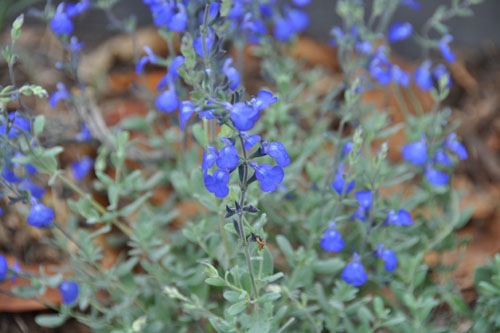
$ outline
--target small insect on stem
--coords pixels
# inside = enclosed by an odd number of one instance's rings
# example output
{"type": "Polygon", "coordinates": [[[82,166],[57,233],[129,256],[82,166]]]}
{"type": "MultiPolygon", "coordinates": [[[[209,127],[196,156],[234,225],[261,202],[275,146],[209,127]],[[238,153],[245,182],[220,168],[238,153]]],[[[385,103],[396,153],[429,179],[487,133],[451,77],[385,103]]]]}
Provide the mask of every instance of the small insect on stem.
{"type": "Polygon", "coordinates": [[[248,238],[249,241],[254,241],[258,243],[259,249],[260,251],[264,249],[265,243],[264,239],[260,236],[252,232],[251,232],[248,238]]]}

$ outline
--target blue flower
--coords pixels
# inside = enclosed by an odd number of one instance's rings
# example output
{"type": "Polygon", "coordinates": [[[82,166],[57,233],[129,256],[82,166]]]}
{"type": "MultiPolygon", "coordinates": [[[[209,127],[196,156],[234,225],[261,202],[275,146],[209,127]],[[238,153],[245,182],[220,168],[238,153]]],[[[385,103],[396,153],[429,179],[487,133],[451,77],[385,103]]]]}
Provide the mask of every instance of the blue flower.
{"type": "Polygon", "coordinates": [[[74,161],[71,166],[75,179],[80,180],[82,180],[90,171],[93,168],[94,162],[89,156],[84,156],[83,158],[78,161],[74,161]]]}
{"type": "Polygon", "coordinates": [[[357,51],[363,54],[368,55],[372,53],[373,51],[373,46],[371,42],[366,40],[364,41],[360,41],[356,43],[355,47],[356,51],[357,51]]]}
{"type": "Polygon", "coordinates": [[[296,9],[290,9],[285,13],[285,17],[279,18],[275,20],[273,34],[276,39],[284,42],[288,41],[296,34],[303,31],[308,26],[309,22],[309,18],[306,12],[296,9]]]}
{"type": "Polygon", "coordinates": [[[347,283],[352,285],[356,287],[360,287],[367,282],[368,278],[367,274],[362,264],[358,255],[354,253],[352,261],[348,263],[341,273],[341,278],[347,283]]]}
{"type": "Polygon", "coordinates": [[[8,263],[6,258],[4,255],[0,255],[0,281],[2,281],[6,279],[8,272],[8,263]]]}
{"type": "Polygon", "coordinates": [[[60,82],[56,84],[57,90],[53,92],[49,98],[49,105],[51,108],[55,108],[55,107],[60,100],[69,100],[70,98],[70,94],[63,83],[60,82]]]}
{"type": "Polygon", "coordinates": [[[396,22],[391,25],[391,26],[388,33],[388,38],[389,42],[393,43],[404,40],[408,38],[412,35],[413,31],[413,29],[412,25],[408,22],[396,22]]]}
{"type": "Polygon", "coordinates": [[[60,293],[62,297],[62,303],[68,305],[74,303],[77,299],[79,295],[79,286],[77,282],[73,281],[64,281],[62,282],[61,282],[58,288],[60,293]]]}
{"type": "Polygon", "coordinates": [[[237,89],[240,83],[240,75],[238,71],[232,66],[232,59],[228,58],[225,62],[222,69],[223,72],[226,76],[228,80],[229,84],[229,89],[233,90],[237,89]]]}
{"type": "Polygon", "coordinates": [[[457,155],[459,159],[464,160],[468,158],[468,154],[466,149],[464,145],[460,142],[456,140],[456,135],[455,133],[450,133],[445,141],[445,147],[457,155]]]}
{"type": "Polygon", "coordinates": [[[293,4],[299,7],[301,7],[305,6],[309,4],[311,0],[292,0],[293,4]]]}
{"type": "Polygon", "coordinates": [[[438,83],[444,80],[446,88],[451,88],[452,83],[451,78],[450,72],[448,70],[445,65],[441,64],[437,64],[434,69],[432,73],[435,79],[436,79],[438,83]]]}
{"type": "Polygon", "coordinates": [[[404,87],[408,87],[410,83],[410,76],[406,71],[402,70],[399,66],[395,65],[394,64],[391,68],[392,78],[395,82],[404,87]]]}
{"type": "Polygon", "coordinates": [[[413,224],[413,221],[410,213],[407,211],[403,209],[399,209],[397,213],[393,210],[390,210],[385,220],[385,223],[389,225],[404,226],[408,226],[413,224]]]}
{"type": "Polygon", "coordinates": [[[344,247],[344,242],[342,238],[342,236],[335,228],[335,223],[331,221],[329,229],[325,231],[320,241],[320,244],[322,248],[326,251],[331,252],[337,252],[341,251],[344,247]]]}
{"type": "Polygon", "coordinates": [[[171,30],[173,31],[180,32],[184,31],[186,29],[188,17],[187,16],[187,12],[185,7],[181,2],[177,2],[177,5],[175,9],[173,14],[170,19],[167,23],[167,27],[171,30]]]}
{"type": "MultiPolygon", "coordinates": [[[[267,33],[266,27],[262,20],[256,17],[250,13],[246,13],[243,18],[241,25],[241,30],[245,32],[247,36],[249,43],[254,44],[258,43],[261,37],[267,33]]],[[[262,17],[266,16],[263,13],[262,17]]]]}
{"type": "Polygon", "coordinates": [[[293,29],[289,22],[286,19],[282,18],[278,18],[274,23],[274,27],[273,34],[276,39],[282,42],[286,42],[290,40],[293,37],[294,33],[293,29]]]}
{"type": "Polygon", "coordinates": [[[284,173],[283,169],[279,166],[272,166],[268,164],[263,164],[259,165],[253,162],[249,164],[255,169],[255,175],[260,184],[261,190],[265,192],[272,192],[276,190],[279,184],[283,181],[284,173]]]}
{"type": "Polygon", "coordinates": [[[443,57],[447,62],[452,63],[457,59],[449,47],[449,43],[454,39],[451,35],[447,34],[442,37],[439,42],[439,48],[443,57]]]}
{"type": "Polygon", "coordinates": [[[337,169],[337,171],[334,179],[331,184],[332,188],[340,195],[342,195],[347,194],[351,192],[355,185],[355,181],[351,180],[347,186],[345,181],[343,169],[343,163],[341,163],[337,169]]]}
{"type": "Polygon", "coordinates": [[[239,162],[238,150],[237,149],[234,145],[230,144],[229,144],[225,146],[219,151],[218,158],[216,159],[216,163],[219,168],[225,170],[230,171],[234,169],[238,166],[239,162]]]}
{"type": "Polygon", "coordinates": [[[279,99],[275,96],[273,96],[272,92],[271,92],[264,90],[260,90],[257,95],[257,97],[252,98],[250,101],[251,105],[259,112],[267,108],[271,105],[276,103],[279,99]]]}
{"type": "Polygon", "coordinates": [[[172,79],[176,79],[179,75],[178,70],[183,64],[185,61],[185,57],[180,55],[174,58],[168,67],[168,74],[172,79]]]}
{"type": "Polygon", "coordinates": [[[33,175],[38,173],[38,171],[33,165],[28,163],[24,165],[26,171],[29,175],[33,175]]]}
{"type": "Polygon", "coordinates": [[[204,48],[202,41],[202,37],[200,36],[193,40],[193,46],[197,54],[201,57],[205,57],[205,52],[203,51],[206,49],[207,53],[207,56],[210,55],[211,50],[213,46],[215,39],[215,35],[213,31],[209,29],[206,37],[205,40],[205,49],[204,48]]]}
{"type": "Polygon", "coordinates": [[[390,210],[386,218],[385,223],[389,225],[399,225],[398,216],[394,210],[390,210]]]}
{"type": "Polygon", "coordinates": [[[245,131],[249,130],[253,128],[255,123],[260,115],[260,111],[255,108],[250,106],[243,102],[237,102],[231,107],[230,112],[230,119],[232,120],[233,124],[237,129],[241,131],[245,131]]]}
{"type": "Polygon", "coordinates": [[[212,146],[206,146],[207,150],[203,152],[202,167],[202,171],[206,171],[212,167],[216,161],[218,157],[218,152],[216,148],[212,146]]]}
{"type": "Polygon", "coordinates": [[[364,208],[362,207],[358,207],[354,213],[352,217],[353,220],[360,220],[361,222],[365,222],[366,218],[366,212],[364,208]]]}
{"type": "Polygon", "coordinates": [[[297,9],[291,9],[286,12],[287,19],[293,27],[293,28],[296,34],[305,30],[309,24],[309,18],[308,14],[304,11],[297,9]]]}
{"type": "Polygon", "coordinates": [[[370,209],[372,205],[372,198],[373,196],[371,191],[369,190],[365,190],[367,191],[359,191],[355,193],[355,198],[357,199],[360,206],[361,207],[366,211],[370,209]]]}
{"type": "Polygon", "coordinates": [[[49,226],[54,218],[54,211],[50,208],[46,207],[44,204],[35,202],[30,209],[30,213],[27,219],[28,224],[34,227],[40,228],[49,226]]]}
{"type": "Polygon", "coordinates": [[[185,7],[183,3],[178,1],[172,2],[163,2],[155,1],[146,3],[144,0],[146,4],[150,5],[150,10],[152,14],[154,23],[158,27],[168,27],[170,30],[179,32],[185,30],[187,23],[187,12],[185,7]]]}
{"type": "Polygon", "coordinates": [[[425,176],[428,182],[433,185],[436,186],[443,186],[449,183],[449,176],[448,174],[444,172],[431,167],[427,167],[425,172],[425,176]]]}
{"type": "Polygon", "coordinates": [[[266,108],[270,105],[276,103],[277,97],[273,96],[272,93],[264,90],[258,92],[257,97],[252,98],[249,105],[243,102],[238,102],[233,105],[229,107],[230,111],[230,118],[237,129],[241,131],[246,131],[252,129],[255,123],[258,119],[260,115],[260,112],[266,108]]]}
{"type": "Polygon", "coordinates": [[[423,138],[419,141],[409,143],[403,146],[402,151],[403,158],[407,161],[415,165],[422,165],[426,163],[428,158],[427,154],[427,147],[425,137],[421,137],[423,138]]]}
{"type": "Polygon", "coordinates": [[[392,66],[388,58],[384,53],[382,48],[378,48],[369,64],[369,71],[373,78],[375,78],[382,86],[389,84],[391,81],[393,76],[391,68],[392,66]]]}
{"type": "MultiPolygon", "coordinates": [[[[31,129],[31,125],[30,120],[22,116],[20,112],[16,111],[9,114],[8,116],[9,120],[8,121],[12,124],[8,130],[8,138],[13,139],[17,138],[21,133],[19,132],[30,133],[31,129]]],[[[3,118],[0,126],[0,135],[7,135],[7,125],[3,123],[3,118]]]]}
{"type": "Polygon", "coordinates": [[[419,88],[423,90],[424,91],[428,91],[432,89],[434,85],[431,72],[430,71],[432,64],[431,60],[426,60],[415,70],[414,75],[415,82],[419,88]]]}
{"type": "Polygon", "coordinates": [[[398,225],[403,226],[408,226],[413,224],[413,221],[411,215],[408,211],[403,209],[399,209],[398,212],[398,225]]]}
{"type": "Polygon", "coordinates": [[[398,260],[396,254],[392,250],[384,248],[385,247],[381,244],[380,244],[377,249],[375,255],[383,260],[384,264],[384,267],[387,272],[391,272],[395,270],[397,266],[398,262],[398,260]]]}
{"type": "Polygon", "coordinates": [[[209,17],[214,18],[216,18],[218,14],[220,9],[221,3],[217,2],[211,2],[209,8],[209,17]]]}
{"type": "Polygon", "coordinates": [[[210,109],[206,110],[203,110],[198,112],[198,117],[200,118],[204,118],[208,120],[218,118],[213,114],[214,109],[210,109]]]}
{"type": "Polygon", "coordinates": [[[165,27],[171,19],[173,15],[173,8],[171,4],[166,2],[153,1],[150,3],[145,3],[150,5],[150,10],[152,14],[154,24],[158,27],[165,27]]]}
{"type": "Polygon", "coordinates": [[[17,276],[21,274],[22,272],[19,263],[17,259],[13,261],[12,267],[12,271],[11,282],[14,283],[16,282],[17,278],[17,276]]]}
{"type": "Polygon", "coordinates": [[[216,170],[212,176],[206,172],[204,174],[204,182],[205,186],[209,192],[213,193],[216,197],[220,198],[224,198],[229,194],[229,190],[228,185],[230,177],[228,172],[223,170],[216,170]]]}
{"type": "Polygon", "coordinates": [[[171,73],[167,73],[158,81],[157,85],[157,89],[159,90],[163,90],[165,87],[169,86],[167,87],[173,86],[174,82],[174,80],[170,74],[171,73]]]}
{"type": "Polygon", "coordinates": [[[188,121],[192,114],[196,111],[196,107],[194,103],[190,101],[182,101],[181,103],[179,116],[180,122],[179,120],[181,130],[184,130],[186,122],[188,121]]]}
{"type": "Polygon", "coordinates": [[[50,22],[50,26],[54,33],[58,36],[65,35],[69,35],[73,32],[74,28],[73,23],[69,17],[64,11],[65,2],[59,4],[57,8],[54,16],[50,22]]]}
{"type": "Polygon", "coordinates": [[[176,93],[174,89],[168,89],[160,94],[156,99],[156,105],[157,109],[161,112],[166,112],[170,113],[176,111],[179,105],[179,101],[177,97],[176,93]]]}
{"type": "Polygon", "coordinates": [[[262,145],[262,153],[267,154],[275,159],[278,165],[282,167],[285,167],[289,165],[291,161],[287,153],[285,146],[280,142],[272,142],[268,143],[267,141],[264,141],[262,145]]]}
{"type": "Polygon", "coordinates": [[[89,9],[91,5],[89,1],[90,0],[82,0],[77,3],[70,3],[66,4],[66,9],[65,11],[69,17],[73,17],[81,14],[85,12],[89,9]]]}
{"type": "Polygon", "coordinates": [[[438,149],[440,150],[437,150],[434,156],[433,160],[435,163],[439,163],[446,166],[453,166],[453,162],[452,161],[448,155],[443,149],[438,149]]]}
{"type": "Polygon", "coordinates": [[[331,44],[336,47],[340,44],[340,42],[344,40],[344,37],[345,35],[342,29],[338,26],[334,26],[330,31],[330,33],[333,37],[333,40],[331,40],[331,44]]]}
{"type": "Polygon", "coordinates": [[[237,20],[241,18],[245,13],[245,9],[242,2],[240,1],[234,1],[232,6],[227,16],[229,19],[233,20],[237,20]]]}
{"type": "Polygon", "coordinates": [[[45,193],[45,189],[44,188],[39,186],[32,182],[29,178],[25,178],[25,179],[21,181],[18,188],[21,190],[24,190],[29,192],[33,198],[40,199],[42,198],[45,193]]]}
{"type": "Polygon", "coordinates": [[[402,0],[400,1],[402,5],[405,5],[415,10],[421,9],[420,8],[420,3],[418,1],[414,0],[402,0]]]}
{"type": "Polygon", "coordinates": [[[71,52],[75,53],[79,51],[83,48],[84,44],[84,42],[79,42],[77,37],[76,36],[72,36],[70,39],[70,41],[66,46],[65,44],[65,49],[71,52]]]}
{"type": "Polygon", "coordinates": [[[142,56],[140,60],[138,61],[136,65],[135,72],[138,74],[142,72],[146,64],[150,63],[154,64],[156,63],[158,58],[157,57],[149,46],[144,46],[144,50],[146,53],[146,55],[142,56]]]}
{"type": "Polygon", "coordinates": [[[1,175],[4,180],[10,183],[18,183],[23,179],[16,175],[14,171],[10,166],[6,165],[4,165],[1,175]]]}
{"type": "Polygon", "coordinates": [[[247,133],[241,132],[241,134],[244,140],[244,146],[246,150],[248,150],[252,149],[252,147],[261,141],[261,137],[258,135],[257,134],[249,135],[245,134],[247,133]]]}
{"type": "Polygon", "coordinates": [[[351,142],[346,142],[343,146],[343,147],[341,155],[341,159],[345,158],[352,150],[353,147],[353,143],[351,142]]]}
{"type": "Polygon", "coordinates": [[[75,135],[75,140],[82,142],[86,142],[90,141],[91,137],[91,133],[86,124],[84,123],[82,123],[81,127],[80,132],[75,135]]]}
{"type": "MultiPolygon", "coordinates": [[[[259,9],[260,13],[263,18],[272,18],[274,11],[275,13],[276,4],[276,0],[270,0],[272,1],[267,1],[265,2],[259,1],[259,9]]],[[[300,7],[300,5],[296,4],[296,5],[300,7]]],[[[305,0],[308,1],[310,0],[305,0]]]]}

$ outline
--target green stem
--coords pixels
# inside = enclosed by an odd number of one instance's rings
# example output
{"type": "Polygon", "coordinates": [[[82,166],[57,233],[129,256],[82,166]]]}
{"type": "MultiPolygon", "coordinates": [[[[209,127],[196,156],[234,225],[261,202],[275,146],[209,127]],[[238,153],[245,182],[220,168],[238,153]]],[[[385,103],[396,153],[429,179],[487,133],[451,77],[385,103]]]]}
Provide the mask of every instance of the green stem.
{"type": "Polygon", "coordinates": [[[395,94],[394,92],[394,94],[402,112],[405,117],[405,119],[409,119],[410,113],[408,106],[402,94],[402,92],[398,84],[393,84],[395,94]]]}
{"type": "Polygon", "coordinates": [[[231,249],[228,239],[226,231],[224,228],[225,220],[223,216],[221,216],[219,226],[219,232],[221,236],[223,244],[225,250],[228,255],[228,260],[231,265],[232,259],[232,258],[229,254],[231,253],[231,249]]]}
{"type": "Polygon", "coordinates": [[[416,95],[414,89],[409,89],[409,96],[411,100],[412,105],[414,106],[415,110],[419,116],[422,116],[424,114],[424,110],[422,104],[422,103],[418,97],[416,95]]]}
{"type": "Polygon", "coordinates": [[[79,195],[80,197],[84,198],[89,201],[89,202],[100,214],[104,214],[108,212],[107,211],[105,207],[104,207],[92,198],[89,194],[85,192],[78,186],[71,181],[63,175],[61,173],[57,173],[56,176],[60,180],[73,191],[79,195]]]}
{"type": "Polygon", "coordinates": [[[248,184],[248,171],[247,156],[246,151],[244,147],[244,140],[240,132],[239,137],[243,153],[243,176],[240,184],[241,188],[239,203],[240,211],[239,209],[237,213],[238,217],[237,223],[238,222],[239,235],[242,242],[245,257],[249,272],[252,288],[252,300],[256,300],[258,296],[258,290],[255,281],[253,268],[249,251],[249,245],[244,231],[243,224],[243,207],[245,207],[246,193],[248,184]]]}

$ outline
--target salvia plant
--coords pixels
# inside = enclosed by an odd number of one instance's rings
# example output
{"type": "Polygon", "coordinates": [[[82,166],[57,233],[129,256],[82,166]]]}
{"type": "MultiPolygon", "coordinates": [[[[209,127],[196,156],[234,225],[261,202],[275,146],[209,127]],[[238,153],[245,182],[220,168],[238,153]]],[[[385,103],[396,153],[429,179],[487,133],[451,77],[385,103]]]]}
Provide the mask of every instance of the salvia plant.
{"type": "MultiPolygon", "coordinates": [[[[169,47],[169,54],[156,54],[152,46],[136,51],[136,74],[142,77],[151,66],[166,69],[154,95],[137,88],[151,110],[144,116],[130,116],[111,129],[101,121],[91,82],[83,81],[79,67],[83,45],[75,34],[75,19],[102,9],[117,30],[135,35],[134,19],[121,20],[113,14],[114,0],[53,3],[31,14],[45,21],[65,49],[65,57],[53,65],[69,78],[49,93],[40,86],[16,82],[16,44],[23,26],[23,15],[16,19],[2,53],[12,81],[0,89],[1,192],[5,209],[16,210],[26,219],[26,228],[40,228],[48,244],[66,254],[64,264],[50,269],[42,265],[38,274],[24,272],[0,255],[0,279],[24,279],[31,283],[11,290],[20,297],[38,298],[50,287],[61,292],[61,304],[45,304],[58,312],[36,317],[41,326],[55,327],[74,317],[95,332],[454,332],[458,322],[473,315],[444,271],[426,264],[424,254],[456,248],[455,230],[466,222],[470,213],[459,208],[459,195],[452,187],[453,173],[460,160],[468,158],[444,102],[453,84],[446,65],[455,61],[451,34],[445,23],[454,16],[468,16],[477,0],[455,0],[441,4],[420,31],[409,22],[394,21],[394,12],[402,5],[418,11],[421,3],[415,0],[336,1],[336,14],[342,19],[331,31],[331,43],[336,47],[340,79],[324,88],[325,70],[312,68],[290,57],[289,49],[312,20],[305,11],[309,0],[205,1],[142,0],[151,12],[152,22],[169,47]],[[46,99],[50,108],[65,107],[80,116],[80,129],[72,140],[95,145],[97,156],[82,155],[64,167],[57,157],[65,148],[53,145],[44,123],[51,121],[25,105],[26,95],[46,99]],[[412,72],[394,62],[393,45],[410,39],[422,49],[421,61],[412,72]],[[258,61],[261,87],[246,87],[245,68],[249,51],[258,61]],[[167,200],[154,200],[155,192],[167,188],[172,190],[167,200]],[[388,106],[370,99],[374,94],[397,102],[388,106]],[[111,260],[108,243],[121,251],[111,260]],[[190,212],[180,209],[183,203],[194,203],[190,212]],[[65,214],[55,207],[67,206],[65,214]],[[69,199],[60,196],[63,187],[69,199]]],[[[494,289],[485,282],[481,286],[487,292],[494,289]]]]}

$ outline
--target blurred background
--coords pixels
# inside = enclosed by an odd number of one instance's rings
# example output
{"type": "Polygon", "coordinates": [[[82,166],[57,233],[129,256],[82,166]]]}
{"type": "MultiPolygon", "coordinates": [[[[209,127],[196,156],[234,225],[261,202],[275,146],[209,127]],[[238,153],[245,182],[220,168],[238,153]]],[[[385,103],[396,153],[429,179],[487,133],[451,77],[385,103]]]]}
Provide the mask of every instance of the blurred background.
{"type": "MultiPolygon", "coordinates": [[[[475,15],[473,17],[452,19],[448,22],[454,39],[453,46],[458,49],[469,50],[474,50],[495,47],[500,44],[500,21],[498,17],[500,10],[500,0],[483,0],[483,3],[473,7],[475,15]]],[[[333,26],[340,22],[335,12],[336,0],[312,0],[306,10],[312,18],[306,34],[310,36],[326,42],[329,38],[329,32],[333,26]]],[[[78,35],[91,47],[100,43],[113,34],[109,29],[105,14],[100,11],[95,10],[88,12],[77,19],[78,35]]],[[[449,4],[452,0],[420,0],[421,8],[417,10],[402,6],[396,14],[397,20],[411,22],[417,30],[422,26],[440,4],[449,4]]],[[[11,21],[21,12],[28,7],[43,9],[45,0],[0,0],[0,27],[4,29],[9,26],[11,21]]],[[[139,27],[150,25],[152,21],[148,9],[141,0],[121,0],[115,7],[115,15],[119,18],[125,18],[135,16],[139,27]]],[[[395,47],[398,53],[408,59],[414,59],[419,56],[418,50],[411,42],[403,43],[395,47]]],[[[31,24],[40,24],[39,20],[27,17],[27,21],[31,24]]],[[[368,9],[371,1],[366,1],[368,9]]],[[[62,1],[51,1],[57,3],[62,1]]]]}

